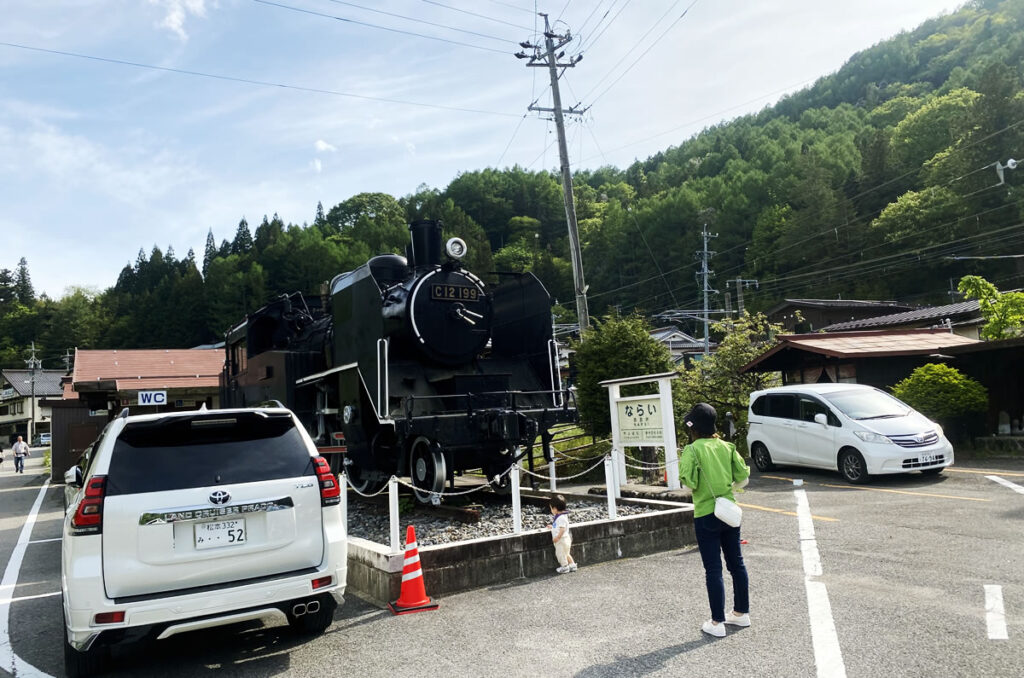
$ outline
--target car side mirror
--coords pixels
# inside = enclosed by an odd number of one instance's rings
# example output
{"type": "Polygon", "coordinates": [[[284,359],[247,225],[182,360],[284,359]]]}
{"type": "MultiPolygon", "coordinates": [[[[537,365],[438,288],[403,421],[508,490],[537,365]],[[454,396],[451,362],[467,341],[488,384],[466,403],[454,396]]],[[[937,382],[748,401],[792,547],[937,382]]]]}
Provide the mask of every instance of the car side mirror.
{"type": "Polygon", "coordinates": [[[81,468],[76,465],[67,470],[64,475],[64,480],[65,484],[78,488],[82,487],[83,481],[81,468]]]}
{"type": "Polygon", "coordinates": [[[814,421],[824,426],[828,426],[827,415],[823,413],[818,413],[814,415],[814,421]]]}

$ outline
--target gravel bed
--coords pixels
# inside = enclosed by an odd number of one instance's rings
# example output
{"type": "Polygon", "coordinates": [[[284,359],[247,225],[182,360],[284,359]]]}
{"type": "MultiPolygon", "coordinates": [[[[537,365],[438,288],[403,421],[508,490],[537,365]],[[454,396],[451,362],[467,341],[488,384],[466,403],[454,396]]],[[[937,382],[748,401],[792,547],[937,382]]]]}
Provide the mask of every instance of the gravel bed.
{"type": "MultiPolygon", "coordinates": [[[[472,506],[481,511],[480,523],[465,524],[449,518],[431,516],[429,510],[417,508],[411,513],[400,514],[400,539],[404,542],[406,526],[410,524],[414,525],[418,544],[423,546],[450,543],[479,538],[511,534],[513,530],[511,505],[485,503],[472,506]]],[[[352,502],[348,508],[349,536],[363,538],[386,546],[390,541],[389,515],[386,507],[352,502]]],[[[575,523],[608,518],[607,503],[594,503],[572,502],[569,507],[570,522],[575,523]]],[[[548,508],[529,505],[522,505],[522,525],[524,531],[539,529],[550,526],[552,517],[548,508]]],[[[618,504],[617,511],[620,516],[626,516],[652,512],[658,509],[632,505],[618,504]]]]}

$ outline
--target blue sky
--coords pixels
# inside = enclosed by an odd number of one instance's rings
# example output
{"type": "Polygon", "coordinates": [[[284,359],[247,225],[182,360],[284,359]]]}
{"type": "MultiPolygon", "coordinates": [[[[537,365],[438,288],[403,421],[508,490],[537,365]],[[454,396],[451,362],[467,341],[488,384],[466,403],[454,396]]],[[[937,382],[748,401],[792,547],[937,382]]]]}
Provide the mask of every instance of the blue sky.
{"type": "Polygon", "coordinates": [[[442,189],[458,172],[516,164],[533,169],[558,167],[553,127],[535,113],[521,119],[531,100],[550,107],[546,72],[513,58],[519,41],[533,38],[534,8],[561,19],[555,30],[570,29],[577,39],[565,48],[570,56],[582,45],[584,59],[563,78],[563,104],[593,104],[583,121],[569,125],[570,157],[573,167],[624,166],[684,140],[707,125],[758,109],[840,67],[855,52],[960,5],[942,0],[789,0],[767,3],[736,0],[489,0],[40,0],[7,4],[0,31],[0,105],[0,267],[12,268],[26,256],[36,290],[60,298],[72,284],[100,290],[113,285],[121,268],[155,245],[183,257],[191,246],[200,256],[210,227],[218,241],[231,237],[243,215],[254,229],[264,215],[276,212],[288,223],[312,222],[318,200],[328,208],[361,191],[380,191],[402,197],[423,184],[442,189]],[[332,92],[328,94],[134,67],[98,58],[332,92]],[[438,40],[370,27],[365,23],[444,39],[438,40]]]}

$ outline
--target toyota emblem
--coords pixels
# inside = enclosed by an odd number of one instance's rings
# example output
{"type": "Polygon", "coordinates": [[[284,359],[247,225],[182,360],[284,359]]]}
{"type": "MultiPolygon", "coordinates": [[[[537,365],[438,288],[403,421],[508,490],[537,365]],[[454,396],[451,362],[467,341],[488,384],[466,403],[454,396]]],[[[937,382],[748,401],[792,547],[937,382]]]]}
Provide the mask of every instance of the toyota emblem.
{"type": "Polygon", "coordinates": [[[225,504],[230,501],[231,497],[230,492],[222,490],[218,490],[210,493],[209,499],[212,504],[219,505],[225,504]]]}

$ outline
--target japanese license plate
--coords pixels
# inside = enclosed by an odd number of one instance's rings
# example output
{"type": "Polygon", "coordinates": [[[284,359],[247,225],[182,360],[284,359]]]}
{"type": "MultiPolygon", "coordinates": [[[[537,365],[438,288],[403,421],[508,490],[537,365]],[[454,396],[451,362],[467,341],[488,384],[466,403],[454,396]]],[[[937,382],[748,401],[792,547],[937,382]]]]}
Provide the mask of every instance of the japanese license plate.
{"type": "Polygon", "coordinates": [[[933,454],[923,454],[925,455],[920,455],[919,462],[923,464],[934,463],[937,459],[937,455],[933,454]]]}
{"type": "Polygon", "coordinates": [[[228,520],[195,524],[194,531],[195,548],[199,550],[218,547],[239,545],[245,543],[246,539],[245,520],[241,519],[228,520]]]}

